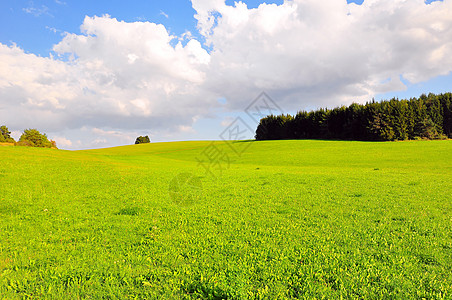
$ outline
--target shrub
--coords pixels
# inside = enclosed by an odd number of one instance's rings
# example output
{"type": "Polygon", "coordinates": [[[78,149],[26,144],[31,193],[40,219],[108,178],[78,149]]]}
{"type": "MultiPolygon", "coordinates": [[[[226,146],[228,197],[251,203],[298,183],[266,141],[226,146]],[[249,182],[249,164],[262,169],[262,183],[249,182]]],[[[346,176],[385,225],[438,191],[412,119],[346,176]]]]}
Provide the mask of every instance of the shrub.
{"type": "Polygon", "coordinates": [[[34,147],[56,148],[56,143],[52,141],[49,141],[46,135],[47,134],[42,134],[36,129],[25,129],[19,140],[19,143],[16,144],[20,146],[23,145],[34,147]]]}
{"type": "Polygon", "coordinates": [[[149,136],[145,135],[147,136],[140,136],[136,138],[135,144],[137,144],[150,143],[150,139],[149,136]]]}
{"type": "Polygon", "coordinates": [[[28,147],[32,147],[35,145],[31,142],[26,140],[22,140],[22,141],[17,142],[16,141],[15,146],[23,146],[28,147]]]}
{"type": "Polygon", "coordinates": [[[8,128],[4,125],[3,125],[1,126],[0,127],[0,142],[15,143],[15,141],[10,135],[11,133],[8,128]]]}

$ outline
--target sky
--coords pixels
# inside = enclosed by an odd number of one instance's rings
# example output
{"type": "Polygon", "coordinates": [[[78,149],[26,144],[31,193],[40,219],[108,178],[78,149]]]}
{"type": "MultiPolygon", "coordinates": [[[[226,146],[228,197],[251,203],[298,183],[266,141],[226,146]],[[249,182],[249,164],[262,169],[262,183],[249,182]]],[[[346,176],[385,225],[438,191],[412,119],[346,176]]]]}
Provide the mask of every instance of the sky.
{"type": "Polygon", "coordinates": [[[257,122],[247,111],[257,103],[271,103],[279,109],[275,112],[294,114],[298,111],[360,103],[372,100],[417,97],[423,93],[452,92],[452,0],[435,1],[411,0],[325,0],[235,1],[215,0],[167,1],[161,0],[98,1],[42,0],[1,0],[0,6],[0,125],[6,124],[17,140],[24,129],[36,128],[58,143],[59,148],[71,150],[97,148],[133,144],[138,135],[148,135],[153,142],[189,140],[219,140],[232,125],[240,123],[250,130],[241,138],[252,138],[257,122]]]}

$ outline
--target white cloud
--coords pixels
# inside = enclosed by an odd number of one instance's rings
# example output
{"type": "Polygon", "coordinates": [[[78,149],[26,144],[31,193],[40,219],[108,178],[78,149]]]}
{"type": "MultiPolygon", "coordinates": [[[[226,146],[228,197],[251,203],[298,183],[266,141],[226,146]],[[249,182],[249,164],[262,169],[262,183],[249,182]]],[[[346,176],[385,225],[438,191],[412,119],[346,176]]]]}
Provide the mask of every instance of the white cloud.
{"type": "Polygon", "coordinates": [[[57,147],[64,149],[72,147],[73,145],[72,141],[64,137],[60,137],[58,136],[53,138],[57,145],[57,147]]]}
{"type": "Polygon", "coordinates": [[[15,131],[11,131],[11,137],[13,137],[15,141],[18,141],[19,139],[22,134],[22,132],[17,130],[13,130],[15,131]]]}
{"type": "Polygon", "coordinates": [[[174,47],[169,44],[173,40],[178,38],[170,35],[163,25],[146,22],[125,23],[109,17],[100,17],[86,18],[82,26],[83,35],[68,34],[53,48],[59,57],[53,58],[45,58],[26,53],[16,45],[8,46],[0,44],[0,115],[10,127],[20,128],[24,126],[30,126],[53,132],[58,130],[80,128],[84,126],[91,127],[120,128],[127,130],[150,128],[154,131],[178,130],[179,126],[191,126],[194,117],[208,113],[210,105],[209,93],[202,90],[201,85],[205,79],[205,69],[210,57],[197,40],[190,40],[185,46],[180,42],[174,47]]]}
{"type": "Polygon", "coordinates": [[[98,138],[94,140],[91,144],[91,145],[95,147],[99,147],[106,146],[108,143],[107,139],[102,138],[98,138]]]}
{"type": "Polygon", "coordinates": [[[60,30],[56,28],[47,26],[45,28],[51,32],[55,34],[57,34],[57,33],[61,35],[63,35],[63,32],[60,30]]]}
{"type": "Polygon", "coordinates": [[[248,101],[264,89],[280,101],[282,107],[288,109],[298,109],[304,106],[321,106],[369,100],[376,92],[405,89],[399,79],[400,75],[414,84],[452,71],[452,1],[447,0],[426,5],[422,0],[410,1],[366,0],[362,5],[348,4],[344,1],[330,0],[323,1],[309,0],[286,1],[282,6],[262,4],[257,9],[248,9],[245,4],[239,2],[233,7],[225,5],[223,1],[193,0],[193,7],[197,10],[200,29],[212,47],[210,66],[205,86],[223,96],[237,109],[244,107],[244,101],[248,101]],[[390,85],[384,81],[391,77],[390,85]]]}
{"type": "MultiPolygon", "coordinates": [[[[365,0],[363,5],[347,4],[345,0],[286,0],[283,5],[263,4],[251,10],[241,1],[230,7],[222,0],[192,0],[198,22],[198,31],[204,36],[211,51],[207,52],[196,38],[188,31],[180,36],[172,36],[163,25],[147,22],[125,23],[109,16],[97,17],[86,17],[81,27],[82,34],[67,33],[54,48],[55,55],[47,58],[26,53],[18,47],[0,44],[0,117],[4,123],[15,130],[31,127],[53,132],[55,136],[69,138],[68,132],[89,132],[90,140],[105,144],[134,140],[134,133],[149,132],[163,136],[176,132],[192,132],[193,121],[212,116],[213,108],[224,107],[234,110],[242,110],[262,91],[267,91],[284,110],[301,109],[307,107],[331,106],[369,100],[377,93],[406,89],[400,78],[415,83],[452,72],[452,0],[445,0],[427,5],[421,0],[365,0]],[[228,100],[226,105],[221,105],[215,100],[223,97],[228,100]]],[[[76,138],[69,139],[86,141],[76,134],[76,138]]]]}
{"type": "Polygon", "coordinates": [[[26,13],[31,14],[35,16],[36,17],[40,17],[38,16],[45,15],[52,16],[49,11],[49,9],[47,6],[43,5],[40,6],[42,7],[35,7],[33,1],[30,1],[28,7],[21,9],[26,13]]]}
{"type": "Polygon", "coordinates": [[[194,133],[195,131],[191,126],[187,126],[181,125],[178,129],[183,133],[194,133]]]}
{"type": "Polygon", "coordinates": [[[160,14],[161,15],[168,19],[169,18],[168,14],[167,14],[163,11],[161,9],[160,14]]]}
{"type": "Polygon", "coordinates": [[[120,131],[112,130],[106,130],[99,128],[92,128],[91,131],[97,136],[110,137],[108,136],[119,138],[126,141],[131,139],[136,136],[136,133],[125,133],[120,131]]]}

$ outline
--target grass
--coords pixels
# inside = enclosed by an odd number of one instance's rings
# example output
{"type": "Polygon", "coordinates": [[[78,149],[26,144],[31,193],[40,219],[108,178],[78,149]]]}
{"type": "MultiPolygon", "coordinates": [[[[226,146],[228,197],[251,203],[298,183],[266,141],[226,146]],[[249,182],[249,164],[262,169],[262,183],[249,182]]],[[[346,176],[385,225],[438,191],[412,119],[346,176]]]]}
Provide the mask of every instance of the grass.
{"type": "Polygon", "coordinates": [[[12,143],[0,142],[0,146],[14,146],[15,144],[16,143],[12,143]]]}
{"type": "Polygon", "coordinates": [[[138,145],[86,151],[70,151],[4,146],[0,150],[0,299],[28,298],[65,299],[91,298],[172,299],[283,299],[291,298],[347,299],[451,299],[452,292],[452,141],[385,142],[381,143],[325,141],[265,141],[228,144],[217,142],[215,147],[228,155],[228,161],[223,160],[223,171],[209,175],[198,161],[209,147],[209,142],[185,142],[138,145]],[[239,157],[234,150],[246,148],[239,157]]]}

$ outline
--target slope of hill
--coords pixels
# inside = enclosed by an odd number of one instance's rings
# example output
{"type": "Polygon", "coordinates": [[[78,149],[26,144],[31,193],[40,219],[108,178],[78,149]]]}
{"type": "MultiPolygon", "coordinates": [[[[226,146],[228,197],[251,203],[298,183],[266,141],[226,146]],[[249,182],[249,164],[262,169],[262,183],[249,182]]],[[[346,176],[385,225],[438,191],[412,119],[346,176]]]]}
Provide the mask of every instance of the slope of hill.
{"type": "Polygon", "coordinates": [[[452,297],[452,141],[379,142],[310,141],[288,141],[238,142],[229,145],[221,142],[185,142],[146,144],[85,151],[71,151],[18,147],[0,147],[0,294],[6,297],[69,298],[199,298],[220,299],[324,297],[329,298],[428,298],[443,299],[452,297]]]}

